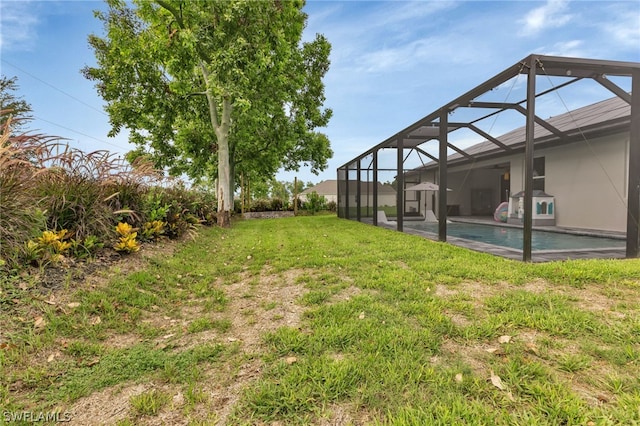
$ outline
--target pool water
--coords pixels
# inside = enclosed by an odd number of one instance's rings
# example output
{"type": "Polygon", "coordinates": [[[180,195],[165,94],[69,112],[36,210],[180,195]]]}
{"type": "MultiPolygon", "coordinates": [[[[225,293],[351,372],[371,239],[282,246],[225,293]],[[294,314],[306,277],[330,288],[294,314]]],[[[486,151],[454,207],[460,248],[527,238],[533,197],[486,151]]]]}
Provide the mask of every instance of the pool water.
{"type": "MultiPolygon", "coordinates": [[[[523,230],[519,228],[504,227],[498,226],[454,222],[447,224],[447,235],[460,238],[521,250],[523,249],[523,230]]],[[[532,250],[536,251],[547,250],[606,249],[610,248],[621,249],[625,247],[626,241],[610,238],[586,236],[533,230],[532,235],[532,250]]],[[[403,226],[410,228],[438,234],[438,223],[412,222],[406,221],[403,226]]]]}

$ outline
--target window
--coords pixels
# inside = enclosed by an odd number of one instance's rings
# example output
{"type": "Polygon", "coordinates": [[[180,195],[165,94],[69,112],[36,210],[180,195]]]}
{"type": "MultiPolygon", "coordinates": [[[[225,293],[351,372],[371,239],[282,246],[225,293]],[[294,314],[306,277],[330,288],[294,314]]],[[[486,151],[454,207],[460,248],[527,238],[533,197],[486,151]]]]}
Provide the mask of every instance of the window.
{"type": "Polygon", "coordinates": [[[533,176],[533,190],[540,190],[545,191],[545,157],[539,157],[534,159],[533,176]]]}

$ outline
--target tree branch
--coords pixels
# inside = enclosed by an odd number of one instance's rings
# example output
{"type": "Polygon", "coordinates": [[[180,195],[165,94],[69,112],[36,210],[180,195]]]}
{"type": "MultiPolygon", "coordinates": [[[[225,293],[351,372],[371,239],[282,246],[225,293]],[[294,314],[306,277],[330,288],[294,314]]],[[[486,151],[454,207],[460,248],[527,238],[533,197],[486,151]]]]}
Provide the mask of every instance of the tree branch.
{"type": "Polygon", "coordinates": [[[181,29],[184,29],[184,22],[181,15],[178,10],[177,10],[165,1],[163,0],[156,0],[156,1],[158,5],[166,10],[173,15],[181,29]]]}

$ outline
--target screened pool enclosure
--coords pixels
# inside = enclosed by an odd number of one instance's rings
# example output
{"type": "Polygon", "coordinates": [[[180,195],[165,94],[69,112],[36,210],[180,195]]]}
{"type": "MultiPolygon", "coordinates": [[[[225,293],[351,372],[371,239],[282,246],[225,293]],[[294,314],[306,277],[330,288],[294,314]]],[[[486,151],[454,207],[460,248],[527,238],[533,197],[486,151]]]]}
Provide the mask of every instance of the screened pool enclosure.
{"type": "Polygon", "coordinates": [[[337,169],[338,217],[391,227],[399,231],[415,228],[414,223],[429,223],[439,241],[448,241],[447,227],[451,220],[495,220],[522,229],[521,260],[531,261],[533,228],[542,225],[548,230],[555,229],[614,235],[623,240],[619,248],[626,258],[637,258],[640,250],[640,63],[531,55],[389,137],[337,169]]]}

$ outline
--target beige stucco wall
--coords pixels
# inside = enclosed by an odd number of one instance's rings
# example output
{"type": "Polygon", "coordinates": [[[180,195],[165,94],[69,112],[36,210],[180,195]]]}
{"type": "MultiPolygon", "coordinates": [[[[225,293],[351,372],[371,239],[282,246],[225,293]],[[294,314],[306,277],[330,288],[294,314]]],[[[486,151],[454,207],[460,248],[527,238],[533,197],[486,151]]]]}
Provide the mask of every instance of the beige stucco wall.
{"type": "MultiPolygon", "coordinates": [[[[590,141],[587,145],[584,141],[558,147],[537,150],[534,156],[545,156],[545,191],[555,197],[556,209],[556,225],[565,227],[619,231],[624,232],[626,228],[626,208],[628,164],[628,134],[621,134],[590,141]]],[[[524,157],[520,157],[511,159],[511,189],[513,194],[523,189],[524,171],[524,157]]]]}
{"type": "MultiPolygon", "coordinates": [[[[378,194],[378,206],[396,206],[396,194],[378,194]]],[[[373,207],[373,194],[363,194],[361,201],[361,207],[373,207]]],[[[350,207],[356,207],[356,199],[355,194],[354,196],[350,196],[349,201],[350,207]]]]}

